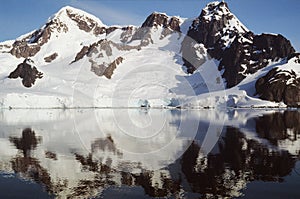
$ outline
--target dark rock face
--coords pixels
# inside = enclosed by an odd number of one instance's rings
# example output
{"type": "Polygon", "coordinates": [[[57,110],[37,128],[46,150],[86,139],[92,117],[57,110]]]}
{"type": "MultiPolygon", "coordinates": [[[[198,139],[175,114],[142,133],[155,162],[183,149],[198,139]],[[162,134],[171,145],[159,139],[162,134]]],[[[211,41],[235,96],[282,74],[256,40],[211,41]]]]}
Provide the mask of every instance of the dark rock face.
{"type": "Polygon", "coordinates": [[[72,63],[76,62],[81,59],[89,52],[90,48],[89,46],[85,46],[79,51],[81,52],[78,52],[74,60],[73,62],[72,60],[72,63]]]}
{"type": "Polygon", "coordinates": [[[57,154],[53,152],[49,151],[45,151],[45,157],[49,159],[56,160],[57,160],[57,154]]]}
{"type": "Polygon", "coordinates": [[[168,17],[166,15],[159,13],[152,13],[152,14],[148,16],[144,23],[142,24],[142,28],[149,27],[160,26],[167,27],[168,23],[168,17]]]}
{"type": "Polygon", "coordinates": [[[131,37],[132,38],[135,28],[132,26],[126,26],[128,27],[123,27],[122,30],[123,32],[121,33],[120,40],[121,42],[125,43],[129,41],[130,41],[131,37]]]}
{"type": "MultiPolygon", "coordinates": [[[[32,34],[24,38],[25,39],[15,41],[12,45],[12,50],[11,48],[10,53],[18,58],[26,58],[35,56],[40,50],[43,45],[48,42],[50,38],[55,29],[58,32],[67,32],[68,28],[66,24],[62,22],[59,18],[54,18],[46,24],[43,28],[37,30],[32,34]]],[[[68,17],[77,23],[79,29],[88,32],[92,32],[96,35],[104,34],[104,33],[108,34],[116,29],[115,27],[111,27],[107,29],[104,27],[102,27],[96,22],[92,19],[88,17],[81,16],[76,13],[72,13],[72,11],[67,9],[66,13],[68,17]]]]}
{"type": "Polygon", "coordinates": [[[272,61],[276,61],[288,57],[295,52],[289,40],[288,40],[281,35],[274,35],[268,34],[256,35],[249,31],[242,25],[239,22],[230,11],[226,3],[222,2],[218,3],[211,3],[204,9],[202,11],[199,17],[195,19],[182,43],[182,52],[184,64],[187,68],[189,73],[193,73],[197,68],[201,66],[202,62],[196,62],[200,59],[196,56],[194,45],[198,43],[204,45],[210,57],[214,58],[220,61],[219,66],[219,71],[224,70],[223,77],[226,81],[228,88],[235,86],[243,80],[248,74],[252,74],[265,67],[272,61]],[[233,19],[236,24],[233,28],[230,23],[233,19]]]}
{"type": "Polygon", "coordinates": [[[121,64],[124,59],[123,57],[119,57],[112,62],[107,65],[103,64],[98,65],[97,63],[92,60],[89,61],[92,62],[91,71],[95,73],[96,75],[100,76],[104,76],[109,79],[111,79],[112,76],[114,71],[117,67],[120,63],[121,64]]]}
{"type": "Polygon", "coordinates": [[[96,26],[93,31],[94,34],[96,35],[100,35],[106,33],[106,29],[107,28],[103,27],[96,26]]]}
{"type": "MultiPolygon", "coordinates": [[[[206,47],[218,47],[215,45],[223,45],[223,43],[218,43],[222,36],[229,36],[229,38],[233,38],[235,36],[239,33],[238,30],[234,30],[230,32],[228,31],[223,32],[223,29],[227,27],[228,25],[228,21],[232,19],[234,17],[233,16],[230,12],[228,7],[226,3],[222,2],[216,5],[210,4],[208,6],[208,10],[203,9],[199,17],[194,20],[188,32],[188,36],[189,36],[199,43],[203,43],[206,47]],[[206,16],[209,14],[212,14],[216,16],[211,19],[208,19],[206,16]],[[218,12],[219,11],[225,13],[220,16],[220,18],[216,17],[218,12]],[[221,34],[218,33],[223,33],[221,34]]],[[[244,29],[244,32],[246,32],[246,29],[244,29]]]]}
{"type": "Polygon", "coordinates": [[[0,51],[2,51],[2,50],[11,48],[11,46],[6,44],[2,45],[1,43],[0,47],[0,51]]]}
{"type": "MultiPolygon", "coordinates": [[[[219,70],[225,69],[224,70],[223,76],[226,80],[228,88],[232,87],[236,85],[240,82],[246,77],[246,73],[245,73],[248,68],[249,67],[246,66],[250,64],[250,60],[249,53],[251,48],[251,44],[247,42],[243,43],[239,43],[239,39],[235,39],[229,48],[227,48],[221,53],[223,54],[219,65],[219,70]]],[[[248,39],[252,39],[253,34],[249,33],[251,34],[245,35],[248,39]]],[[[236,38],[240,38],[239,36],[236,38]]],[[[257,70],[261,67],[255,69],[257,69],[257,70]]]]}
{"type": "Polygon", "coordinates": [[[25,39],[15,41],[12,46],[13,47],[10,51],[10,53],[18,58],[22,57],[25,58],[31,57],[37,54],[42,46],[46,43],[47,43],[51,36],[51,34],[54,30],[55,29],[59,32],[67,32],[68,30],[67,26],[59,21],[58,19],[54,19],[47,23],[45,27],[40,29],[36,31],[32,34],[27,37],[23,38],[25,39]]]}
{"type": "Polygon", "coordinates": [[[103,74],[106,78],[111,79],[112,76],[114,71],[117,67],[120,63],[121,64],[124,59],[123,57],[119,57],[111,63],[109,65],[105,70],[103,74]]]}
{"type": "Polygon", "coordinates": [[[180,20],[176,17],[168,17],[167,15],[160,13],[152,13],[152,14],[148,16],[144,23],[142,25],[135,33],[132,38],[132,40],[143,40],[144,42],[144,46],[148,45],[152,41],[150,31],[152,27],[156,28],[159,26],[163,27],[163,31],[162,31],[160,39],[162,39],[168,35],[169,35],[175,32],[180,33],[181,33],[180,26],[180,20]]]}
{"type": "Polygon", "coordinates": [[[289,106],[295,107],[299,107],[300,105],[300,77],[297,77],[296,73],[294,71],[280,70],[278,68],[274,68],[265,75],[257,80],[255,86],[257,95],[262,99],[271,101],[280,102],[282,101],[289,106]]]}
{"type": "Polygon", "coordinates": [[[18,58],[22,57],[26,58],[34,56],[40,49],[40,45],[32,45],[34,46],[28,45],[29,44],[25,41],[23,40],[21,41],[16,41],[13,43],[13,47],[10,52],[10,53],[18,58]]]}
{"type": "Polygon", "coordinates": [[[175,32],[180,33],[181,33],[180,26],[180,20],[178,18],[174,17],[173,17],[169,20],[169,22],[165,28],[164,28],[162,32],[161,39],[175,32]]]}
{"type": "Polygon", "coordinates": [[[282,58],[287,57],[294,53],[295,51],[290,42],[290,41],[281,35],[262,34],[260,35],[256,35],[253,39],[253,45],[257,51],[262,51],[263,56],[265,59],[269,59],[273,60],[276,58],[282,58]]]}
{"type": "Polygon", "coordinates": [[[105,55],[102,53],[105,53],[106,56],[112,56],[112,47],[114,47],[121,51],[125,51],[136,50],[140,50],[143,45],[141,40],[141,44],[135,46],[120,44],[109,41],[105,39],[102,39],[97,42],[94,43],[89,46],[84,46],[77,54],[75,58],[71,63],[71,64],[78,61],[84,57],[85,56],[90,57],[88,58],[92,57],[93,54],[97,54],[98,56],[98,58],[102,57],[105,55]],[[104,51],[103,52],[99,52],[102,51],[104,51]]]}
{"type": "Polygon", "coordinates": [[[285,38],[281,35],[272,35],[268,34],[256,35],[250,32],[241,36],[237,36],[229,48],[226,48],[223,52],[220,64],[219,65],[219,70],[224,69],[223,77],[225,78],[227,83],[227,87],[232,87],[236,85],[244,79],[248,74],[252,74],[265,67],[272,61],[277,61],[280,59],[286,58],[295,52],[294,48],[291,45],[290,41],[285,38]]]}
{"type": "Polygon", "coordinates": [[[142,28],[150,27],[154,27],[161,26],[165,28],[168,28],[172,30],[180,32],[180,22],[178,18],[174,17],[173,17],[169,20],[168,16],[164,14],[160,13],[152,13],[152,14],[148,16],[144,23],[142,24],[142,28]]]}
{"type": "Polygon", "coordinates": [[[117,27],[110,27],[106,28],[99,25],[97,22],[90,18],[86,16],[82,16],[76,13],[73,13],[72,10],[67,9],[66,12],[69,18],[76,22],[79,29],[84,31],[87,32],[93,32],[96,36],[99,35],[106,33],[106,35],[107,35],[119,28],[117,27]]]}
{"type": "MultiPolygon", "coordinates": [[[[110,45],[110,41],[105,40],[107,39],[102,39],[97,42],[94,43],[89,46],[84,46],[78,54],[77,52],[77,54],[74,61],[72,63],[77,61],[81,59],[85,56],[91,57],[94,54],[99,53],[99,50],[102,50],[105,51],[105,52],[107,56],[111,56],[112,54],[112,50],[110,45]],[[98,51],[98,47],[99,49],[98,51]]],[[[104,55],[100,55],[98,56],[102,56],[104,55]]]]}
{"type": "Polygon", "coordinates": [[[105,56],[108,57],[112,56],[112,47],[116,47],[118,50],[122,50],[124,51],[134,49],[138,49],[141,47],[137,46],[131,46],[115,44],[114,42],[103,39],[89,46],[84,46],[81,50],[76,56],[74,62],[73,60],[71,64],[78,61],[84,57],[85,56],[87,56],[89,61],[91,65],[91,71],[95,73],[98,76],[104,76],[110,80],[112,76],[114,71],[119,64],[121,64],[124,59],[123,57],[117,57],[116,59],[109,63],[104,62],[100,63],[94,61],[93,57],[95,57],[100,58],[105,56]]]}
{"type": "Polygon", "coordinates": [[[22,84],[26,87],[32,87],[37,79],[41,79],[43,77],[43,73],[39,72],[35,66],[32,67],[30,64],[33,63],[30,59],[26,59],[22,62],[24,63],[19,64],[16,69],[12,72],[10,74],[8,77],[9,78],[15,79],[19,77],[22,79],[22,84]]]}
{"type": "Polygon", "coordinates": [[[57,53],[55,53],[51,54],[51,55],[44,58],[45,62],[48,62],[49,63],[56,59],[58,55],[57,53]]]}
{"type": "MultiPolygon", "coordinates": [[[[112,56],[112,47],[114,47],[121,51],[139,50],[143,47],[148,45],[153,42],[151,36],[151,28],[159,26],[163,26],[162,37],[163,37],[176,31],[180,31],[180,21],[178,18],[174,17],[169,18],[169,17],[163,14],[153,13],[146,19],[141,28],[135,28],[131,26],[125,27],[122,28],[121,40],[123,44],[114,43],[114,42],[103,39],[88,46],[84,46],[77,54],[75,58],[71,63],[71,64],[78,61],[86,56],[91,64],[91,71],[100,76],[104,76],[109,79],[111,78],[116,67],[118,65],[123,61],[123,57],[118,57],[111,62],[107,63],[105,61],[101,63],[96,62],[94,58],[95,57],[99,58],[104,57],[108,57],[112,56]],[[128,45],[126,43],[133,40],[140,40],[140,44],[134,46],[128,45]]],[[[70,13],[67,15],[77,22],[81,20],[80,16],[79,16],[70,13]]],[[[115,27],[111,27],[105,29],[106,34],[109,34],[119,28],[115,27]]],[[[94,27],[85,27],[83,31],[91,31],[94,27]]],[[[94,23],[89,22],[90,25],[94,23]]]]}
{"type": "Polygon", "coordinates": [[[179,32],[181,32],[180,27],[180,20],[178,18],[174,17],[172,17],[169,22],[168,25],[168,27],[172,30],[179,32]]]}
{"type": "Polygon", "coordinates": [[[82,16],[76,13],[73,13],[72,10],[67,9],[66,12],[69,18],[76,22],[80,30],[82,30],[86,32],[91,32],[93,30],[94,34],[101,34],[105,33],[105,28],[100,26],[99,25],[97,22],[90,18],[85,16],[82,16]]]}
{"type": "Polygon", "coordinates": [[[116,27],[110,27],[106,29],[106,35],[110,34],[111,33],[117,29],[119,28],[116,27]]]}
{"type": "Polygon", "coordinates": [[[222,2],[217,4],[213,3],[209,4],[205,9],[203,9],[199,17],[195,19],[189,29],[185,38],[182,43],[182,51],[184,64],[187,66],[189,73],[193,73],[200,65],[194,65],[195,61],[198,58],[190,55],[194,53],[194,49],[193,46],[197,43],[203,44],[208,50],[209,55],[213,58],[220,60],[223,56],[222,55],[224,50],[227,46],[226,44],[227,40],[232,40],[239,35],[247,32],[246,28],[242,25],[238,24],[240,30],[235,28],[231,29],[227,27],[229,27],[229,23],[234,17],[230,11],[226,3],[222,2]],[[206,17],[210,15],[213,17],[206,17]]]}

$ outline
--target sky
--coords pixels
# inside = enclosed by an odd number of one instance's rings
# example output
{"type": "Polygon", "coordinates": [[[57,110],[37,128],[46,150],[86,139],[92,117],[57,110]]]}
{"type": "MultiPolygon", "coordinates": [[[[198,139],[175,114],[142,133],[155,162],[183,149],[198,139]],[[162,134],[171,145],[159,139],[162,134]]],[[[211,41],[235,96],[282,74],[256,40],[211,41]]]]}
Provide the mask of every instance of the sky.
{"type": "MultiPolygon", "coordinates": [[[[211,1],[207,0],[6,0],[0,2],[0,41],[14,39],[22,35],[38,28],[45,24],[48,18],[58,11],[62,7],[68,5],[81,9],[94,15],[101,19],[102,22],[108,25],[141,25],[148,15],[155,11],[166,13],[171,16],[180,16],[186,18],[194,18],[198,16],[205,5],[211,1]]],[[[290,40],[297,51],[300,51],[300,11],[300,0],[225,0],[228,4],[230,9],[240,20],[245,25],[252,31],[257,34],[266,33],[273,33],[282,34],[290,40]]]]}

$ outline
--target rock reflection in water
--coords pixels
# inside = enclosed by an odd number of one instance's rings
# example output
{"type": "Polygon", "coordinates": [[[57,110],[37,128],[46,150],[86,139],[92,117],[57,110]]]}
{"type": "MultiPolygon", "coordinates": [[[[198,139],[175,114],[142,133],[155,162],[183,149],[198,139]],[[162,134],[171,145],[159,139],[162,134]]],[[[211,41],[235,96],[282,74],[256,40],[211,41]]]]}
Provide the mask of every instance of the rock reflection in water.
{"type": "Polygon", "coordinates": [[[38,158],[31,157],[31,152],[35,150],[38,145],[41,144],[42,139],[40,136],[36,136],[35,132],[31,128],[27,128],[22,131],[22,138],[12,137],[9,138],[10,142],[13,143],[18,150],[21,151],[21,154],[17,154],[15,158],[14,156],[11,161],[13,171],[16,173],[21,175],[21,177],[33,180],[38,183],[40,183],[44,185],[47,191],[51,194],[59,193],[60,190],[67,187],[67,184],[65,183],[58,185],[54,185],[51,181],[51,175],[46,168],[43,168],[40,164],[38,158]]]}
{"type": "Polygon", "coordinates": [[[35,132],[30,129],[31,128],[27,128],[22,131],[22,136],[21,138],[11,137],[9,139],[15,146],[15,147],[21,151],[22,151],[23,155],[24,158],[29,157],[32,150],[34,150],[37,146],[37,145],[41,143],[41,137],[36,137],[35,132]]]}
{"type": "Polygon", "coordinates": [[[225,136],[221,138],[218,144],[219,152],[215,154],[209,154],[208,156],[199,159],[198,155],[200,151],[200,147],[195,143],[193,143],[183,156],[181,161],[183,173],[192,188],[193,192],[198,192],[206,196],[210,196],[235,197],[240,196],[241,189],[245,188],[247,182],[258,180],[279,182],[283,181],[283,177],[289,174],[295,166],[296,158],[294,157],[286,151],[273,151],[255,141],[256,140],[247,139],[242,132],[235,128],[229,127],[226,130],[225,136]]]}
{"type": "MultiPolygon", "coordinates": [[[[264,114],[258,117],[249,115],[245,118],[242,113],[229,115],[222,133],[213,150],[205,157],[201,147],[202,140],[197,139],[206,137],[202,135],[208,127],[200,126],[198,133],[187,149],[179,159],[159,170],[152,170],[145,166],[143,162],[134,162],[124,157],[124,153],[118,146],[118,138],[112,133],[100,138],[94,138],[90,140],[90,150],[80,150],[80,146],[68,148],[70,154],[65,156],[65,149],[52,149],[50,139],[37,126],[23,129],[21,136],[10,136],[2,139],[7,139],[18,150],[17,154],[9,156],[9,159],[2,159],[0,163],[1,169],[10,164],[13,172],[19,174],[21,178],[29,179],[41,184],[49,194],[53,194],[60,198],[87,198],[102,197],[107,198],[111,197],[111,191],[106,191],[113,187],[126,187],[126,194],[137,195],[137,190],[132,190],[128,187],[138,187],[142,188],[144,196],[153,197],[196,198],[226,197],[231,198],[240,196],[248,183],[253,181],[284,182],[286,176],[290,174],[299,158],[299,144],[295,149],[295,143],[299,143],[300,113],[296,111],[286,111],[269,114],[264,114]],[[60,170],[65,167],[69,169],[64,173],[60,170]],[[133,170],[120,170],[129,166],[133,170]]],[[[206,112],[198,118],[201,125],[211,122],[213,125],[216,120],[205,121],[206,112]]],[[[89,134],[85,134],[85,143],[87,143],[89,134]]],[[[14,154],[13,152],[3,154],[14,154]]],[[[51,133],[61,133],[57,131],[51,133]]]]}
{"type": "Polygon", "coordinates": [[[277,113],[265,115],[260,117],[256,119],[256,129],[257,133],[259,136],[268,140],[274,145],[278,145],[278,141],[288,139],[292,141],[296,141],[299,137],[300,133],[300,115],[298,111],[286,111],[283,113],[277,112],[277,113]]]}

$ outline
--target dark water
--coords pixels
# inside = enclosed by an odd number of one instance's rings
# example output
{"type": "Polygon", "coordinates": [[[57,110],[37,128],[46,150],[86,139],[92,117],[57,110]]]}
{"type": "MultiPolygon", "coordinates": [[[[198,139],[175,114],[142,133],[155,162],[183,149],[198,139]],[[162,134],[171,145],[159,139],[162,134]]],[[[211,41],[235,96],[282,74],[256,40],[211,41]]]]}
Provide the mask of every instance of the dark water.
{"type": "Polygon", "coordinates": [[[300,163],[299,159],[300,141],[300,112],[296,111],[252,110],[225,110],[221,111],[209,110],[185,110],[102,109],[96,110],[3,110],[0,115],[0,198],[152,198],[156,197],[171,198],[300,198],[300,163]]]}

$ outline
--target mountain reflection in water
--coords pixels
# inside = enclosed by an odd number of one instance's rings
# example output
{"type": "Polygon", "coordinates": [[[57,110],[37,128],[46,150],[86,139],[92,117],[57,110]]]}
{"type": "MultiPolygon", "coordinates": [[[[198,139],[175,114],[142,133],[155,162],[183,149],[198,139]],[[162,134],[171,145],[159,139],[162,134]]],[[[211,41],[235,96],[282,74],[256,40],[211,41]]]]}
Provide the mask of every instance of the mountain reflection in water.
{"type": "MultiPolygon", "coordinates": [[[[185,110],[159,110],[151,109],[146,111],[137,109],[125,110],[116,110],[102,109],[96,110],[3,110],[1,115],[0,146],[0,168],[2,175],[15,174],[23,183],[34,182],[41,185],[49,197],[66,198],[109,198],[116,197],[141,198],[160,197],[183,198],[223,198],[246,197],[245,188],[252,182],[271,182],[285,184],[287,176],[293,175],[300,182],[296,164],[299,159],[300,112],[294,111],[232,110],[228,111],[202,110],[189,111],[185,110]],[[154,128],[147,129],[148,121],[154,126],[164,118],[163,124],[157,133],[150,138],[136,138],[136,142],[124,140],[124,129],[134,129],[129,126],[133,124],[143,125],[143,137],[154,128]],[[126,120],[135,120],[132,124],[127,122],[127,127],[118,125],[114,115],[122,116],[126,112],[133,117],[125,118],[122,125],[126,124],[126,120]],[[189,132],[192,128],[190,124],[197,124],[195,133],[189,132]],[[134,149],[140,149],[142,154],[127,152],[134,149]],[[156,146],[159,150],[156,155],[153,150],[156,146]],[[208,149],[213,149],[208,154],[204,151],[208,149]],[[215,132],[208,131],[212,127],[218,128],[212,128],[215,132]],[[143,152],[147,149],[150,155],[143,152]]],[[[2,187],[0,194],[1,198],[13,196],[2,187]]],[[[300,197],[300,191],[293,190],[292,196],[300,197]]],[[[11,177],[1,178],[4,183],[11,177]]],[[[138,132],[128,132],[132,135],[139,135],[138,132]]],[[[18,192],[20,197],[26,193],[18,192]]]]}

